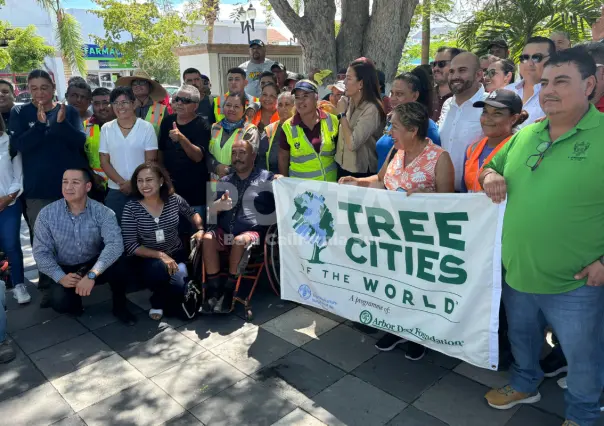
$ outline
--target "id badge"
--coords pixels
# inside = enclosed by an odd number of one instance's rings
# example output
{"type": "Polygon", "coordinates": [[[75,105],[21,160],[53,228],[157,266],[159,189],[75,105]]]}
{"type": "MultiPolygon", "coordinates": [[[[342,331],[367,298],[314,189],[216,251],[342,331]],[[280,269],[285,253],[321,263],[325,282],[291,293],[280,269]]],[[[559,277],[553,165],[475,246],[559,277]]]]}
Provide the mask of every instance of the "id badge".
{"type": "Polygon", "coordinates": [[[155,231],[156,238],[156,242],[159,243],[163,243],[165,240],[164,233],[165,232],[161,229],[155,231]]]}

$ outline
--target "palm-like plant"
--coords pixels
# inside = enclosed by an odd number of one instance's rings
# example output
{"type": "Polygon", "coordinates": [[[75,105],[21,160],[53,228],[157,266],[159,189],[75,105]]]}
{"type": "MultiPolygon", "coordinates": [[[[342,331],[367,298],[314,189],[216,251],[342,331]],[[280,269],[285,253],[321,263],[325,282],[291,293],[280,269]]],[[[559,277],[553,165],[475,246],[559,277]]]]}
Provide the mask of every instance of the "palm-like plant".
{"type": "Polygon", "coordinates": [[[86,71],[86,66],[83,51],[83,47],[84,41],[81,34],[81,28],[79,22],[71,15],[65,12],[59,0],[37,0],[38,4],[48,12],[56,17],[56,26],[55,30],[57,39],[61,53],[70,67],[77,70],[81,75],[85,75],[86,71]]]}
{"type": "Polygon", "coordinates": [[[506,40],[510,48],[510,56],[516,60],[530,36],[541,35],[548,36],[551,31],[558,30],[568,32],[573,40],[583,40],[589,38],[591,25],[600,15],[603,0],[492,0],[469,21],[462,24],[458,27],[457,34],[459,45],[469,50],[480,52],[485,52],[490,41],[502,38],[506,40]]]}

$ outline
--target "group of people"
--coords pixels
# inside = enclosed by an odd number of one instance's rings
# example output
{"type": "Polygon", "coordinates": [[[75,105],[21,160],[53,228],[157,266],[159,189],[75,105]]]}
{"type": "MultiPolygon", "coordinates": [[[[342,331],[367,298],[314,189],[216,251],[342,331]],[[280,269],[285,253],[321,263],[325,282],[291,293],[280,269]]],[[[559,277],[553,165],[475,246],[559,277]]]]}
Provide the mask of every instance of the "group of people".
{"type": "MultiPolygon", "coordinates": [[[[165,90],[141,70],[118,80],[115,89],[91,89],[82,78],[71,81],[65,95],[68,105],[54,101],[55,84],[47,73],[36,69],[27,76],[32,103],[12,107],[13,89],[9,81],[0,82],[0,243],[11,263],[14,294],[20,304],[31,301],[24,282],[19,233],[22,214],[26,218],[33,240],[33,250],[40,274],[41,306],[76,315],[82,314],[82,302],[100,283],[110,283],[113,294],[113,313],[128,325],[136,321],[124,303],[128,280],[138,280],[152,289],[150,317],[158,320],[183,298],[187,275],[188,240],[202,248],[205,273],[203,313],[230,313],[242,258],[252,245],[261,244],[269,224],[274,223],[275,204],[270,182],[283,176],[398,191],[405,197],[415,193],[485,192],[496,203],[508,199],[503,232],[504,286],[500,345],[511,354],[510,384],[485,395],[489,405],[500,410],[540,400],[538,385],[545,374],[551,376],[568,371],[566,426],[592,426],[599,419],[604,363],[600,330],[604,314],[604,243],[600,237],[604,224],[604,199],[601,174],[604,158],[600,142],[604,129],[604,57],[604,43],[597,41],[571,48],[552,36],[529,38],[520,56],[519,81],[504,40],[493,41],[485,58],[456,48],[441,47],[430,67],[421,66],[393,78],[389,96],[385,96],[385,79],[369,58],[359,58],[340,71],[326,98],[321,100],[316,82],[290,75],[282,64],[266,61],[266,48],[260,39],[250,42],[250,61],[227,72],[228,93],[211,99],[209,78],[193,67],[183,71],[183,84],[170,100],[174,115],[163,102],[165,90]],[[539,360],[545,325],[552,325],[558,343],[551,359],[539,360]],[[228,255],[228,270],[221,274],[221,254],[228,255]]],[[[6,337],[4,309],[0,309],[0,362],[15,358],[6,337]]],[[[379,350],[389,351],[406,340],[387,334],[375,344],[379,350]]],[[[412,361],[423,358],[425,347],[407,341],[404,355],[412,361]]]]}

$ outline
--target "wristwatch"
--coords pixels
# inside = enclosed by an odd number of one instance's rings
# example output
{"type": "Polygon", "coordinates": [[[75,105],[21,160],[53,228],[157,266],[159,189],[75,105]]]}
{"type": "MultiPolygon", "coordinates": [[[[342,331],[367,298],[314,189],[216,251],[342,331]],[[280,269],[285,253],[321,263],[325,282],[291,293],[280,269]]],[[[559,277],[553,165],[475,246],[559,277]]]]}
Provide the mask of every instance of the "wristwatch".
{"type": "Polygon", "coordinates": [[[346,114],[345,113],[341,113],[337,115],[338,120],[340,120],[346,116],[346,114]]]}
{"type": "Polygon", "coordinates": [[[89,271],[87,275],[87,278],[94,281],[95,279],[96,281],[97,275],[94,271],[93,271],[89,271]]]}

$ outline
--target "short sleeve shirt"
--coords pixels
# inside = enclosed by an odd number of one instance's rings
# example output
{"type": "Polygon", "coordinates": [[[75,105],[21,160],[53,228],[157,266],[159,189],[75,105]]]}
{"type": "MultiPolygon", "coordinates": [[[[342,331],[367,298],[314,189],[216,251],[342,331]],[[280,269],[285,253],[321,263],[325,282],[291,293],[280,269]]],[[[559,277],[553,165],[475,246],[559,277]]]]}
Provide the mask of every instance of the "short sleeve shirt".
{"type": "Polygon", "coordinates": [[[604,255],[604,145],[601,140],[604,133],[604,115],[591,105],[588,111],[576,126],[558,139],[547,149],[538,167],[533,171],[529,166],[535,163],[528,158],[539,153],[538,145],[551,143],[548,129],[549,120],[530,125],[516,133],[485,167],[493,169],[505,177],[508,192],[502,239],[502,262],[507,271],[506,281],[513,288],[521,292],[541,294],[557,294],[571,291],[585,284],[585,280],[575,280],[574,275],[604,255]]]}

